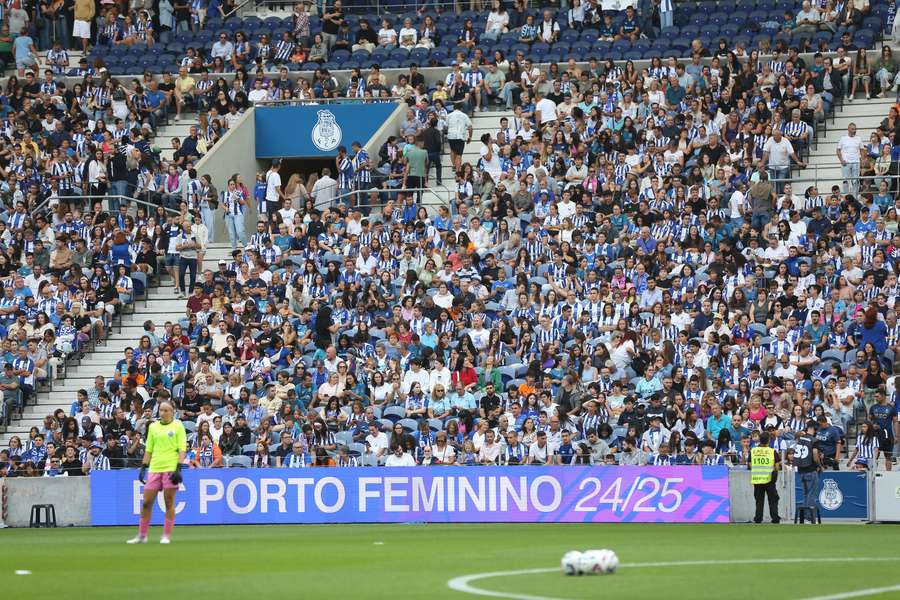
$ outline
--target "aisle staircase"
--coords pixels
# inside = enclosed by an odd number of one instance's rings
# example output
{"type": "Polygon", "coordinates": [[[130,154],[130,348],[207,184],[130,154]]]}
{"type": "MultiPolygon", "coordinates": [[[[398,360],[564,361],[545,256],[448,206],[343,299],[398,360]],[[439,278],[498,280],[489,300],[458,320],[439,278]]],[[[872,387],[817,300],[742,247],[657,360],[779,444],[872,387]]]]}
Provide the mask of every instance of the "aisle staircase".
{"type": "Polygon", "coordinates": [[[884,98],[874,98],[867,100],[863,94],[859,93],[852,103],[845,100],[842,107],[835,111],[834,120],[829,119],[826,131],[819,134],[817,142],[810,151],[807,168],[792,175],[800,183],[800,187],[794,185],[794,193],[799,195],[814,181],[818,181],[818,190],[820,194],[830,193],[832,185],[842,185],[841,167],[836,154],[837,144],[840,138],[846,134],[850,122],[857,124],[857,134],[863,143],[867,143],[871,135],[888,114],[890,107],[896,104],[893,90],[884,98]]]}
{"type": "MultiPolygon", "coordinates": [[[[66,370],[64,379],[55,379],[51,390],[40,391],[25,409],[23,419],[14,419],[7,431],[0,435],[0,448],[5,448],[12,434],[24,439],[32,426],[41,427],[44,417],[61,407],[69,415],[71,403],[76,399],[76,392],[80,389],[88,389],[93,386],[94,379],[98,374],[111,379],[117,362],[123,358],[125,348],[137,344],[144,331],[143,324],[148,320],[154,322],[158,333],[167,321],[176,322],[185,316],[186,301],[175,297],[172,279],[164,274],[159,286],[150,288],[146,302],[137,301],[134,314],[124,315],[120,325],[115,326],[106,341],[84,357],[77,366],[69,366],[66,370]]],[[[204,268],[214,268],[219,259],[230,259],[230,245],[223,243],[210,245],[204,263],[204,268]]]]}

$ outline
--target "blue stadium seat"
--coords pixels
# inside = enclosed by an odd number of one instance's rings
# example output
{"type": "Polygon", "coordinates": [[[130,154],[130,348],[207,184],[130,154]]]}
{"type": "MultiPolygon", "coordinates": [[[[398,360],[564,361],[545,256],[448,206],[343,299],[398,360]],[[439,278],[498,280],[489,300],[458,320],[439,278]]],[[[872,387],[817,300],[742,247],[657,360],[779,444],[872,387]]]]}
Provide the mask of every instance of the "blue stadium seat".
{"type": "Polygon", "coordinates": [[[400,62],[395,59],[388,59],[382,64],[382,68],[387,69],[400,68],[400,62]]]}
{"type": "Polygon", "coordinates": [[[709,14],[708,23],[715,25],[720,26],[724,24],[728,21],[728,14],[721,12],[717,12],[709,14]]]}
{"type": "Polygon", "coordinates": [[[576,30],[571,29],[561,33],[560,37],[560,41],[563,41],[571,43],[577,41],[581,34],[576,30]]]}
{"type": "Polygon", "coordinates": [[[719,34],[723,37],[727,39],[731,39],[738,34],[740,29],[736,24],[728,23],[730,24],[723,25],[720,29],[719,34]]]}
{"type": "Polygon", "coordinates": [[[587,53],[591,50],[591,45],[588,43],[583,41],[581,42],[572,43],[571,50],[572,53],[577,53],[583,55],[587,53]]]}

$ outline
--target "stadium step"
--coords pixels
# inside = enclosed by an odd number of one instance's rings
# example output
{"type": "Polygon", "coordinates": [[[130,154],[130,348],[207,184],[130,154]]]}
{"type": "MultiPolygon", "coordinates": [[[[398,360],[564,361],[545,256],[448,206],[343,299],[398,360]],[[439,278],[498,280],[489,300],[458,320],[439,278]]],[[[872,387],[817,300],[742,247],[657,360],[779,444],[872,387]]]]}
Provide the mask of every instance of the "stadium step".
{"type": "MultiPolygon", "coordinates": [[[[51,390],[40,391],[25,410],[23,418],[14,420],[6,432],[0,435],[0,448],[7,447],[10,436],[17,435],[24,440],[31,427],[41,427],[44,417],[60,408],[68,413],[79,389],[87,389],[93,386],[94,379],[98,374],[110,379],[113,375],[116,363],[124,357],[124,349],[136,345],[144,331],[143,323],[151,319],[160,330],[167,321],[176,322],[185,317],[185,300],[175,297],[173,283],[170,277],[162,275],[159,287],[150,288],[146,307],[143,301],[136,302],[134,314],[123,315],[120,328],[117,324],[106,343],[98,346],[77,365],[71,363],[66,370],[64,379],[56,379],[51,390]]],[[[216,242],[208,247],[204,268],[213,268],[219,259],[230,259],[230,245],[216,242]]]]}
{"type": "Polygon", "coordinates": [[[792,178],[799,183],[800,189],[795,188],[794,193],[800,193],[815,181],[821,194],[829,193],[833,185],[842,185],[841,168],[836,154],[837,144],[841,137],[845,135],[850,122],[857,126],[857,134],[864,144],[868,142],[871,135],[888,114],[890,107],[895,105],[894,97],[866,99],[858,95],[852,103],[845,101],[842,106],[836,111],[833,123],[830,118],[827,123],[827,130],[823,132],[820,127],[817,143],[810,150],[807,169],[793,172],[792,178]]]}

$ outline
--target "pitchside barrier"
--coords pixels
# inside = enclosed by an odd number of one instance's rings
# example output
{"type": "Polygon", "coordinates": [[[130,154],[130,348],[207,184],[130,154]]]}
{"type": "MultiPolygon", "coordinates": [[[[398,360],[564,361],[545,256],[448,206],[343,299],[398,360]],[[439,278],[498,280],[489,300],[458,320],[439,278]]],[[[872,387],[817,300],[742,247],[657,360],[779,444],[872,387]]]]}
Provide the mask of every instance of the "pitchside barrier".
{"type": "MultiPolygon", "coordinates": [[[[660,522],[705,523],[747,522],[754,515],[749,471],[719,467],[568,467],[420,468],[198,469],[186,470],[177,505],[178,524],[269,524],[403,522],[660,522]]],[[[134,525],[137,521],[142,489],[134,470],[96,472],[89,477],[53,478],[11,478],[3,481],[4,519],[9,526],[27,526],[31,504],[50,503],[56,505],[58,525],[134,525]]],[[[827,471],[821,475],[817,501],[823,519],[900,521],[900,472],[856,473],[827,471]]],[[[797,490],[793,472],[779,473],[780,516],[789,523],[803,494],[797,490]]],[[[162,522],[161,504],[154,513],[154,523],[162,522]]]]}

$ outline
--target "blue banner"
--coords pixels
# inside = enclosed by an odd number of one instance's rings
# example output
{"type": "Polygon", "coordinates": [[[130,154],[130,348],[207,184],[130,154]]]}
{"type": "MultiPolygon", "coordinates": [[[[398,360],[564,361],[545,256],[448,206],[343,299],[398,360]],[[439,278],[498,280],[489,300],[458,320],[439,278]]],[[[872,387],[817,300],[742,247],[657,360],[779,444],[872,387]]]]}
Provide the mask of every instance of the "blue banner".
{"type": "MultiPolygon", "coordinates": [[[[817,493],[817,505],[819,514],[822,519],[848,519],[869,520],[869,495],[868,474],[864,472],[848,472],[824,471],[819,474],[819,487],[817,493]]],[[[795,494],[798,507],[803,501],[803,492],[799,474],[795,479],[795,494]]]]}
{"type": "MultiPolygon", "coordinates": [[[[728,467],[604,467],[568,466],[564,467],[459,467],[252,469],[186,469],[176,504],[178,524],[350,523],[385,522],[723,522],[729,521],[728,467]]],[[[91,475],[92,525],[131,525],[137,523],[143,491],[135,470],[95,471],[91,475]]],[[[158,495],[153,523],[162,523],[162,494],[158,495]]]]}
{"type": "Polygon", "coordinates": [[[278,105],[270,106],[259,106],[254,110],[256,146],[255,151],[257,158],[319,158],[334,157],[339,146],[344,145],[349,152],[353,141],[357,141],[364,147],[397,107],[395,102],[373,104],[278,105]]]}

